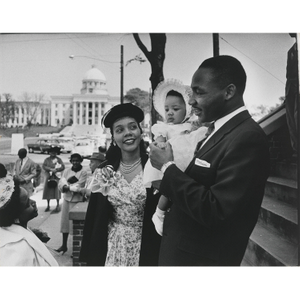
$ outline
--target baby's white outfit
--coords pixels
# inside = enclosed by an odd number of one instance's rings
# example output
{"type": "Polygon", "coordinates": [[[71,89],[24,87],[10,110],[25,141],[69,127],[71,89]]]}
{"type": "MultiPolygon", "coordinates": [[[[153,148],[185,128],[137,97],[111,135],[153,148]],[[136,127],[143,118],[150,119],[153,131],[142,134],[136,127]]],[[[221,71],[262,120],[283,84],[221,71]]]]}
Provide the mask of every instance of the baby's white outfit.
{"type": "MultiPolygon", "coordinates": [[[[192,159],[193,158],[195,149],[199,141],[205,138],[205,134],[207,131],[207,127],[203,126],[197,129],[192,131],[192,124],[189,122],[178,124],[167,124],[162,122],[158,122],[152,126],[151,130],[154,135],[154,140],[159,136],[165,137],[167,141],[171,144],[173,152],[174,160],[176,165],[180,170],[185,171],[185,170],[192,159]]],[[[151,183],[154,181],[163,179],[162,178],[163,173],[152,166],[149,159],[145,166],[144,171],[144,175],[143,182],[146,187],[151,187],[151,183]]]]}

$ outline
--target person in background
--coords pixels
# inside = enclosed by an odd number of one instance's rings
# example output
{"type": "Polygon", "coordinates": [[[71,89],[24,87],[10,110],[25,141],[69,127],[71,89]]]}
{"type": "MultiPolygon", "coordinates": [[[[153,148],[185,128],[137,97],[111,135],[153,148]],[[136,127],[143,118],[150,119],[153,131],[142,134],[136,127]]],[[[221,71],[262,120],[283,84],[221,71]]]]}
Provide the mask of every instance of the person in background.
{"type": "Polygon", "coordinates": [[[91,192],[91,190],[89,187],[90,184],[92,179],[92,176],[94,172],[99,166],[101,163],[105,161],[105,156],[103,153],[99,152],[94,152],[91,157],[87,157],[83,158],[86,159],[90,160],[90,162],[89,166],[91,171],[91,175],[89,176],[88,177],[85,184],[85,187],[80,191],[81,193],[84,197],[84,199],[88,200],[90,196],[91,192]]]}
{"type": "Polygon", "coordinates": [[[171,147],[168,143],[165,149],[158,148],[153,142],[150,146],[150,157],[152,165],[164,173],[159,189],[162,194],[167,196],[171,203],[170,210],[165,214],[162,240],[159,259],[159,266],[240,266],[251,234],[257,221],[264,193],[265,186],[269,173],[269,147],[266,135],[260,126],[254,121],[244,105],[243,95],[246,83],[246,74],[244,68],[238,60],[231,56],[223,55],[210,58],[204,61],[193,75],[191,86],[193,91],[190,103],[200,122],[210,122],[215,126],[210,129],[211,134],[197,145],[195,155],[184,173],[175,165],[171,147]]]}
{"type": "Polygon", "coordinates": [[[160,237],[156,232],[151,220],[153,213],[158,202],[159,194],[153,196],[153,188],[146,189],[143,184],[143,169],[148,158],[144,144],[140,123],[144,118],[143,110],[130,103],[115,106],[103,116],[102,122],[106,128],[110,128],[112,136],[112,142],[106,154],[106,160],[94,172],[91,185],[92,191],[86,215],[80,256],[79,260],[87,263],[88,266],[154,266],[158,264],[158,253],[160,242],[160,237]]]}
{"type": "Polygon", "coordinates": [[[63,200],[61,218],[61,225],[60,230],[62,234],[62,246],[55,250],[56,252],[64,254],[68,250],[67,245],[68,237],[72,227],[71,221],[69,219],[69,212],[78,202],[82,202],[84,199],[80,191],[85,185],[87,177],[87,171],[82,167],[82,163],[83,159],[81,155],[77,153],[71,155],[70,161],[73,167],[65,169],[61,178],[59,182],[59,189],[63,194],[63,200]]]}
{"type": "Polygon", "coordinates": [[[27,155],[27,151],[25,148],[21,148],[18,152],[19,159],[16,161],[14,169],[14,180],[18,182],[22,188],[23,187],[27,192],[30,197],[32,195],[34,190],[32,180],[36,175],[36,165],[27,155]]]}
{"type": "Polygon", "coordinates": [[[27,227],[27,222],[38,216],[38,212],[35,201],[29,199],[28,192],[20,186],[18,181],[14,181],[12,176],[8,173],[3,164],[0,164],[0,266],[58,266],[57,262],[47,248],[33,232],[27,227]]]}
{"type": "Polygon", "coordinates": [[[55,199],[57,203],[56,207],[54,212],[59,212],[60,210],[59,202],[61,198],[61,193],[58,187],[58,183],[61,177],[61,172],[63,172],[65,168],[63,161],[57,156],[60,151],[60,147],[52,147],[49,151],[50,156],[45,159],[42,167],[45,172],[45,177],[43,195],[43,199],[47,199],[47,206],[45,212],[50,211],[50,200],[55,199]]]}
{"type": "Polygon", "coordinates": [[[36,188],[40,185],[41,179],[41,174],[42,170],[41,166],[37,163],[36,164],[36,175],[33,179],[33,187],[36,194],[37,189],[36,191],[36,188]]]}

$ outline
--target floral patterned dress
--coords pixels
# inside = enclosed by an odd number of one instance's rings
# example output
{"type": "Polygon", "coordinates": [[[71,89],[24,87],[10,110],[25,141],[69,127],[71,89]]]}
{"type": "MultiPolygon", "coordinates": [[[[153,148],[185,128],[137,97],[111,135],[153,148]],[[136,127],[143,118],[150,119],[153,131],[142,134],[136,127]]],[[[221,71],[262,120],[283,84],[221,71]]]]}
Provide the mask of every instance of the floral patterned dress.
{"type": "Polygon", "coordinates": [[[117,182],[111,186],[108,195],[108,200],[112,205],[114,209],[114,220],[109,223],[108,230],[108,248],[105,266],[139,266],[139,261],[144,213],[146,198],[146,190],[143,184],[143,174],[142,170],[129,184],[119,171],[118,172],[117,182]]]}

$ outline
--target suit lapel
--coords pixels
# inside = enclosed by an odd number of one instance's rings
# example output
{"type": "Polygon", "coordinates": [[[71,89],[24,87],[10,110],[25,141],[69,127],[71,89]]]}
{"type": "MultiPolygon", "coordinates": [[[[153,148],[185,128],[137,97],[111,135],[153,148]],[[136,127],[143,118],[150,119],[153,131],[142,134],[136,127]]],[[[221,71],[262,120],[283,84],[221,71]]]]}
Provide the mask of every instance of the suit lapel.
{"type": "Polygon", "coordinates": [[[28,166],[29,162],[29,157],[24,164],[23,162],[23,166],[21,171],[21,160],[20,163],[20,174],[24,172],[25,172],[25,171],[28,166]]]}
{"type": "Polygon", "coordinates": [[[235,116],[223,125],[203,146],[196,154],[197,157],[201,157],[203,155],[222,140],[225,136],[247,119],[251,117],[248,111],[243,111],[235,116]]]}
{"type": "Polygon", "coordinates": [[[191,167],[193,166],[195,157],[200,158],[211,149],[221,141],[222,141],[225,136],[247,119],[251,117],[248,111],[243,111],[235,116],[227,122],[214,134],[211,137],[195,155],[193,160],[191,162],[187,168],[185,172],[188,172],[191,167]]]}

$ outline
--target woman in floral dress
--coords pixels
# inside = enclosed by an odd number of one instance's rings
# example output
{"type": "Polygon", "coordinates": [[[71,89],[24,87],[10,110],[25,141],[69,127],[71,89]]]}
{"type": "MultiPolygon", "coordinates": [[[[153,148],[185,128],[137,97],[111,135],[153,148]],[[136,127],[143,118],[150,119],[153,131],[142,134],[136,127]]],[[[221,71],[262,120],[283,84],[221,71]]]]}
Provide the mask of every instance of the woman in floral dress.
{"type": "Polygon", "coordinates": [[[80,259],[88,265],[122,266],[157,265],[160,241],[160,237],[156,232],[151,219],[160,195],[153,195],[153,190],[145,188],[143,184],[143,168],[148,158],[142,138],[142,131],[139,123],[143,120],[144,116],[142,110],[131,104],[127,103],[115,106],[104,116],[103,123],[106,128],[110,128],[112,136],[112,143],[106,154],[106,161],[94,172],[91,186],[92,192],[86,216],[80,259]]]}

